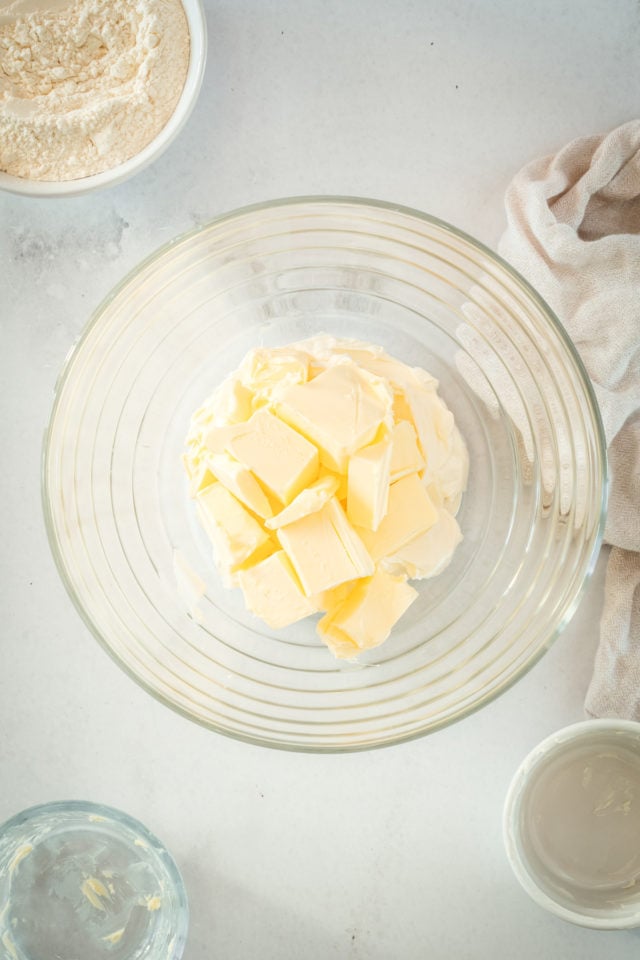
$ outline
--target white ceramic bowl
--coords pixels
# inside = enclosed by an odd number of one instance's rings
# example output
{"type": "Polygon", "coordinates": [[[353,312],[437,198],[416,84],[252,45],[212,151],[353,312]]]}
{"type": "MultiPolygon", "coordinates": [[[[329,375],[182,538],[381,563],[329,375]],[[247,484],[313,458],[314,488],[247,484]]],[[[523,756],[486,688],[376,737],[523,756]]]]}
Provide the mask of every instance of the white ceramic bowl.
{"type": "Polygon", "coordinates": [[[535,902],[564,920],[595,929],[620,929],[640,926],[640,723],[611,719],[585,721],[562,729],[539,744],[523,761],[508,790],[504,814],[504,840],[509,861],[520,884],[535,902]]]}
{"type": "Polygon", "coordinates": [[[123,163],[97,174],[82,178],[62,181],[38,181],[16,177],[0,171],[0,189],[17,194],[40,198],[76,196],[117,184],[136,174],[153,162],[161,155],[175,138],[186,122],[197,100],[205,70],[207,42],[205,18],[201,0],[182,0],[188,24],[190,39],[190,58],[184,86],[173,114],[164,127],[152,141],[138,153],[123,163]]]}

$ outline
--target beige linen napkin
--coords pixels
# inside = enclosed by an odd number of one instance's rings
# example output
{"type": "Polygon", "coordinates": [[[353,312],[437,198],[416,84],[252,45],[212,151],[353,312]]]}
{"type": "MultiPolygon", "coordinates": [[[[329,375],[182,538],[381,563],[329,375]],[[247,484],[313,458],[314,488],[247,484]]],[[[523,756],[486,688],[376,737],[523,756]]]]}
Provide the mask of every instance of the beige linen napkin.
{"type": "Polygon", "coordinates": [[[640,718],[640,120],[633,120],[608,134],[574,140],[555,155],[531,162],[518,173],[506,192],[507,229],[499,244],[499,252],[525,276],[552,307],[576,344],[591,378],[601,410],[608,444],[610,495],[605,540],[613,545],[607,570],[600,641],[593,677],[587,694],[586,709],[590,715],[640,718]]]}

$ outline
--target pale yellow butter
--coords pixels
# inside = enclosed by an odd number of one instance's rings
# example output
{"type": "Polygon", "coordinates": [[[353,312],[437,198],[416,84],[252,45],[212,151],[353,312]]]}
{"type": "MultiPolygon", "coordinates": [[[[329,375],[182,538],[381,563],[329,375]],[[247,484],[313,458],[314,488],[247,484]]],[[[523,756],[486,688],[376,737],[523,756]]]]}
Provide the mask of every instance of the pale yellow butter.
{"type": "Polygon", "coordinates": [[[232,572],[238,568],[246,561],[262,546],[269,542],[269,535],[260,524],[230,492],[221,483],[216,482],[198,494],[196,501],[201,521],[213,544],[220,563],[227,571],[232,572]]]}
{"type": "Polygon", "coordinates": [[[285,423],[266,410],[260,410],[254,414],[246,424],[234,434],[227,445],[228,451],[254,475],[266,489],[285,505],[317,478],[319,465],[318,451],[311,443],[285,423]]]}
{"type": "Polygon", "coordinates": [[[265,526],[270,530],[274,530],[289,524],[321,509],[336,493],[340,485],[337,475],[327,475],[320,478],[298,494],[290,504],[270,519],[265,522],[265,526]]]}
{"type": "Polygon", "coordinates": [[[343,474],[347,471],[348,457],[374,440],[381,424],[391,424],[392,393],[382,380],[360,369],[352,361],[330,367],[305,384],[292,387],[286,391],[276,408],[278,415],[317,446],[323,464],[330,469],[343,474]]]}
{"type": "Polygon", "coordinates": [[[389,492],[392,445],[390,438],[362,448],[349,459],[348,469],[347,515],[350,522],[376,532],[387,512],[389,492]]]}
{"type": "Polygon", "coordinates": [[[418,475],[414,473],[392,484],[389,491],[388,510],[377,531],[373,532],[359,527],[358,532],[372,559],[376,562],[389,555],[395,553],[408,542],[428,530],[437,521],[438,513],[418,475]]]}
{"type": "Polygon", "coordinates": [[[337,658],[351,659],[362,650],[376,647],[386,640],[395,624],[417,597],[417,591],[406,583],[404,579],[393,576],[378,567],[372,577],[362,581],[355,586],[346,599],[328,612],[318,623],[318,632],[337,658]]]}
{"type": "MultiPolygon", "coordinates": [[[[279,348],[260,348],[250,351],[243,361],[239,369],[239,377],[254,399],[253,404],[254,408],[272,404],[277,397],[287,388],[307,381],[309,372],[309,356],[305,353],[289,347],[279,348]]],[[[249,419],[250,413],[244,419],[249,419]]]]}
{"type": "Polygon", "coordinates": [[[335,496],[327,502],[322,509],[277,530],[278,539],[286,552],[301,583],[306,596],[318,594],[346,581],[368,576],[373,573],[374,565],[361,540],[353,529],[335,496]]]}
{"type": "Polygon", "coordinates": [[[425,468],[425,462],[418,447],[416,432],[412,424],[406,420],[402,420],[394,425],[392,432],[392,451],[390,471],[390,480],[394,482],[411,473],[418,472],[425,468]]]}
{"type": "Polygon", "coordinates": [[[216,425],[238,423],[246,421],[251,415],[253,411],[253,393],[239,380],[234,378],[225,380],[220,386],[214,395],[213,412],[213,423],[216,425]]]}
{"type": "Polygon", "coordinates": [[[314,595],[309,598],[313,605],[316,611],[325,612],[336,607],[346,599],[357,583],[362,582],[359,580],[355,580],[342,583],[330,589],[314,595]]]}
{"type": "Polygon", "coordinates": [[[279,550],[263,561],[239,572],[238,579],[248,609],[274,629],[280,629],[316,612],[317,608],[310,599],[304,596],[292,566],[284,550],[279,550]]]}
{"type": "Polygon", "coordinates": [[[214,483],[215,479],[208,466],[206,461],[202,461],[196,466],[194,466],[190,475],[189,494],[193,499],[204,489],[214,483]]]}
{"type": "Polygon", "coordinates": [[[438,520],[429,530],[410,541],[382,561],[386,569],[393,573],[405,575],[412,579],[425,579],[441,573],[450,562],[456,547],[463,537],[455,517],[443,508],[438,511],[438,520]]]}
{"type": "Polygon", "coordinates": [[[452,453],[452,441],[454,429],[454,420],[453,415],[434,390],[409,388],[406,393],[406,400],[409,406],[413,423],[415,427],[420,447],[426,463],[425,475],[428,483],[438,479],[441,469],[452,453]]]}
{"type": "Polygon", "coordinates": [[[215,426],[209,429],[203,436],[203,443],[206,450],[209,454],[216,454],[225,452],[229,443],[243,425],[235,423],[236,424],[230,424],[215,426]]]}
{"type": "Polygon", "coordinates": [[[266,495],[253,474],[230,454],[225,452],[210,455],[207,461],[209,470],[238,500],[263,519],[273,517],[273,510],[266,495]]]}
{"type": "Polygon", "coordinates": [[[438,394],[438,382],[428,373],[387,355],[381,347],[322,335],[286,347],[254,349],[192,418],[186,442],[184,464],[200,518],[213,543],[216,563],[225,586],[241,586],[247,607],[275,630],[319,611],[327,611],[317,629],[337,657],[353,657],[360,650],[381,643],[416,595],[406,579],[434,576],[448,564],[462,535],[454,516],[467,483],[468,455],[451,413],[438,394]]]}
{"type": "Polygon", "coordinates": [[[340,474],[330,470],[321,465],[319,474],[319,478],[330,478],[338,482],[335,494],[336,498],[343,503],[343,506],[346,506],[346,502],[348,490],[348,481],[347,474],[340,474]]]}
{"type": "Polygon", "coordinates": [[[462,491],[466,489],[468,477],[469,463],[466,447],[458,428],[454,426],[450,440],[449,455],[441,466],[437,479],[439,489],[450,512],[455,514],[459,505],[462,491]]]}

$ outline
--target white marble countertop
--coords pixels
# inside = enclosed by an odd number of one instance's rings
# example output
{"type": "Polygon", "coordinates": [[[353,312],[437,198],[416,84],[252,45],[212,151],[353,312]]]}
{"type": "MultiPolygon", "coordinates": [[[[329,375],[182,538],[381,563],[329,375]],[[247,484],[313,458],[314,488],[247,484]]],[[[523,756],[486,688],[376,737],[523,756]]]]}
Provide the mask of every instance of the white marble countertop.
{"type": "Polygon", "coordinates": [[[124,273],[165,240],[234,207],[286,195],[336,193],[391,200],[430,211],[495,246],[503,225],[502,197],[509,179],[523,163],[578,136],[606,130],[632,117],[639,104],[640,8],[635,0],[449,0],[208,0],[209,60],[200,102],[181,136],[152,168],[119,187],[85,198],[44,202],[4,195],[0,200],[0,285],[4,443],[0,476],[4,534],[1,562],[3,633],[0,649],[0,821],[31,804],[62,798],[87,798],[120,807],[144,821],[172,849],[187,882],[193,920],[184,960],[325,960],[329,957],[418,960],[508,957],[590,960],[638,958],[640,932],[597,933],[574,927],[544,913],[522,893],[507,864],[501,841],[501,808],[508,783],[523,754],[552,730],[581,718],[595,648],[603,585],[603,558],[572,625],[528,676],[482,712],[419,742],[362,754],[320,757],[276,752],[236,743],[195,726],[157,703],[125,676],[88,634],[62,587],[49,552],[40,507],[40,448],[58,370],[93,308],[124,273]]]}

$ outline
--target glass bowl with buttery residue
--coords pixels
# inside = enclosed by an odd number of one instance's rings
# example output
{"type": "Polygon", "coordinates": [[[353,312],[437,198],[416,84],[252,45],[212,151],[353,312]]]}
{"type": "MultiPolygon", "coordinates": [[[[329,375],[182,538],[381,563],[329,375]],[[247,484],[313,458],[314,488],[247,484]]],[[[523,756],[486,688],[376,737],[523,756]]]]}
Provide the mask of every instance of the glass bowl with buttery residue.
{"type": "Polygon", "coordinates": [[[119,810],[88,802],[73,801],[48,803],[21,812],[0,826],[0,939],[5,951],[1,954],[12,960],[104,960],[179,960],[183,953],[188,927],[188,906],[184,885],[177,866],[165,847],[139,822],[119,810]]]}
{"type": "Polygon", "coordinates": [[[511,685],[539,659],[573,614],[594,564],[601,540],[606,498],[605,444],[596,402],[578,354],[552,312],[520,276],[484,246],[440,220],[392,204],[345,198],[299,198],[261,205],[231,213],[163,247],[126,277],[96,312],[62,372],[45,441],[43,499],[49,539],[62,579],[87,625],[112,657],[150,693],[186,716],[229,736],[270,746],[311,751],[342,751],[382,746],[422,735],[471,713],[511,685]],[[361,656],[357,665],[337,662],[316,635],[313,618],[274,632],[246,612],[240,590],[224,590],[213,565],[209,541],[197,522],[181,462],[190,416],[251,348],[287,344],[320,333],[366,341],[434,375],[468,447],[471,474],[457,518],[464,536],[448,569],[418,585],[420,595],[382,646],[361,656]],[[191,610],[176,580],[175,558],[205,582],[205,594],[191,610]]]}
{"type": "Polygon", "coordinates": [[[504,839],[509,861],[520,884],[536,903],[563,919],[593,929],[620,929],[640,926],[640,723],[613,719],[591,720],[569,726],[547,738],[526,757],[514,777],[506,799],[504,815],[504,839]]]}

